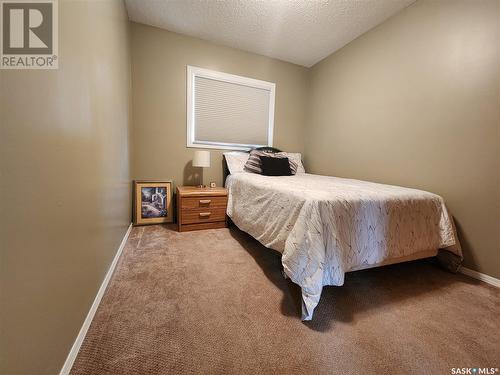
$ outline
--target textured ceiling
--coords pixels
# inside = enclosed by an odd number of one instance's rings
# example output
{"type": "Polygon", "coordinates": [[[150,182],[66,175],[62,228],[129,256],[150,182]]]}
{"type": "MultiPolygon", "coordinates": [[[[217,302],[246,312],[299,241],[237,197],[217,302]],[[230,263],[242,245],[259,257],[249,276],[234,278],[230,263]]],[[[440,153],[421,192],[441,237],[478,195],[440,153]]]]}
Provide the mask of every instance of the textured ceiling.
{"type": "Polygon", "coordinates": [[[207,40],[224,45],[260,54],[309,67],[377,25],[415,1],[413,0],[235,0],[125,0],[130,20],[207,40]]]}

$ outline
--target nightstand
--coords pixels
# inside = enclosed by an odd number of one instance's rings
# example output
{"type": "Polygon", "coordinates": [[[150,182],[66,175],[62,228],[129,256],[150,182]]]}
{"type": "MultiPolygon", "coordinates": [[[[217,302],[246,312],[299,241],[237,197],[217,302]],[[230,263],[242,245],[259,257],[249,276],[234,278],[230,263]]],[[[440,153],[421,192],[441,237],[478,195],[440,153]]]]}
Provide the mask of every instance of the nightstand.
{"type": "Polygon", "coordinates": [[[226,212],[228,196],[228,191],[224,188],[219,187],[213,188],[202,188],[191,186],[181,186],[177,188],[177,214],[178,228],[180,232],[204,229],[208,229],[223,228],[227,226],[227,219],[226,212]]]}

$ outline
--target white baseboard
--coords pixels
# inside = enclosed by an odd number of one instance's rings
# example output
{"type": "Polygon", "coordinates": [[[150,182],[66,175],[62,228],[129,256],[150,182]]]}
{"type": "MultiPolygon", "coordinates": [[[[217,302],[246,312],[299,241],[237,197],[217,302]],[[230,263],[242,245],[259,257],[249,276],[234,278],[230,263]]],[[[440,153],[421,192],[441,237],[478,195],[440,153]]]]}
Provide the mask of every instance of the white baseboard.
{"type": "Polygon", "coordinates": [[[461,268],[460,266],[459,272],[470,277],[474,278],[487,283],[494,286],[499,287],[500,287],[500,279],[495,278],[491,276],[478,272],[462,266],[461,268]]]}
{"type": "Polygon", "coordinates": [[[101,285],[90,309],[79,332],[60,372],[59,375],[68,375],[72,367],[89,328],[100,303],[106,289],[123,250],[132,228],[132,224],[130,224],[114,257],[101,285]]]}

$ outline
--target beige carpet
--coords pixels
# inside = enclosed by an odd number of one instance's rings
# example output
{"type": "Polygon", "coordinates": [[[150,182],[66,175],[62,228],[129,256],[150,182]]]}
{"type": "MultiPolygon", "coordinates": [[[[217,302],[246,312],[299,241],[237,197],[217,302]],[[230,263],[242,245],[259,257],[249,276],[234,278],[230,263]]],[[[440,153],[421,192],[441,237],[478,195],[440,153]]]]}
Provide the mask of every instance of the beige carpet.
{"type": "Polygon", "coordinates": [[[451,374],[451,367],[500,367],[500,290],[461,275],[450,274],[425,260],[348,274],[344,287],[325,287],[313,321],[307,324],[300,321],[300,289],[281,275],[279,254],[263,247],[250,237],[234,228],[181,233],[166,225],[134,228],[112,280],[98,310],[73,368],[72,374],[402,374],[451,374]]]}

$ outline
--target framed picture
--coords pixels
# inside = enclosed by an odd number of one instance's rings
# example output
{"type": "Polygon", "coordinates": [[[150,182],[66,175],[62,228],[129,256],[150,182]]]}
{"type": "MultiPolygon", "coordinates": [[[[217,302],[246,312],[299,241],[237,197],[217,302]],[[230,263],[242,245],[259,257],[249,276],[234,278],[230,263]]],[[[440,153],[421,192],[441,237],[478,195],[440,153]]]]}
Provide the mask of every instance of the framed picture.
{"type": "Polygon", "coordinates": [[[173,222],[172,195],[172,181],[134,181],[134,188],[133,217],[134,225],[140,225],[164,223],[169,223],[173,222]]]}

